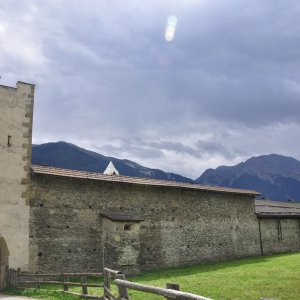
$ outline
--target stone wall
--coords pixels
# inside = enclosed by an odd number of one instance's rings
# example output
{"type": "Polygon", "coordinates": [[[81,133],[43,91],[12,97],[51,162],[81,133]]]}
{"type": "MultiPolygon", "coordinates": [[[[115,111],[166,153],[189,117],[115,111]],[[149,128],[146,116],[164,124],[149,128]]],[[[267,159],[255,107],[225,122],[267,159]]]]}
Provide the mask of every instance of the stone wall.
{"type": "Polygon", "coordinates": [[[300,250],[300,219],[292,219],[276,218],[272,219],[268,218],[268,219],[259,219],[261,231],[262,250],[263,254],[267,255],[277,253],[300,250]]]}
{"type": "Polygon", "coordinates": [[[34,85],[18,82],[16,88],[0,86],[0,105],[1,109],[0,120],[0,215],[0,234],[6,242],[10,253],[9,261],[10,267],[19,267],[25,270],[28,269],[29,257],[29,187],[31,156],[31,141],[34,85]]]}
{"type": "MultiPolygon", "coordinates": [[[[211,261],[217,261],[261,254],[259,238],[259,229],[257,220],[254,210],[254,200],[251,196],[169,187],[160,187],[112,182],[50,176],[35,174],[31,180],[30,241],[30,267],[32,271],[100,271],[103,266],[103,237],[105,233],[102,228],[103,220],[100,213],[107,212],[125,213],[138,215],[145,220],[139,224],[139,237],[140,243],[135,249],[140,249],[136,259],[139,263],[141,270],[147,270],[165,267],[188,265],[211,261]]],[[[122,226],[114,228],[116,242],[124,238],[133,236],[124,234],[122,226]]],[[[111,247],[112,255],[116,255],[119,250],[111,247]]]]}

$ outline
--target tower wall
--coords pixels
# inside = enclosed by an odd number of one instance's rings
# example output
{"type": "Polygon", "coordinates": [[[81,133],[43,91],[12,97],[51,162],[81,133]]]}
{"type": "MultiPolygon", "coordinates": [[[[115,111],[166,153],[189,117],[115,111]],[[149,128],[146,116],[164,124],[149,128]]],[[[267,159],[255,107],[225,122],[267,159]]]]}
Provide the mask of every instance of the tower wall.
{"type": "Polygon", "coordinates": [[[29,261],[29,204],[30,200],[29,196],[30,185],[31,146],[32,130],[33,102],[34,98],[34,85],[20,82],[17,82],[16,88],[4,86],[0,86],[0,188],[0,234],[6,242],[10,254],[9,261],[10,267],[21,268],[24,270],[28,269],[29,261]]]}

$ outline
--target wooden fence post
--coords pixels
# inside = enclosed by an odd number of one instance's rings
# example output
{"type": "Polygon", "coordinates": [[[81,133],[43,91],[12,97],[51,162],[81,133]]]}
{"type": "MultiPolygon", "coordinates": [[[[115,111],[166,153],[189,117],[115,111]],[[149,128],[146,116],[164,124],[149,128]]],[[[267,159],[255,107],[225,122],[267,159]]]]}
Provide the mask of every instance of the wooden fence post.
{"type": "Polygon", "coordinates": [[[10,268],[6,267],[6,282],[7,288],[10,284],[9,283],[9,269],[10,268]]]}
{"type": "Polygon", "coordinates": [[[10,278],[11,282],[11,286],[14,287],[15,286],[14,279],[14,269],[11,269],[11,280],[10,278]]]}
{"type": "Polygon", "coordinates": [[[19,267],[17,270],[17,282],[16,286],[19,287],[20,287],[20,283],[21,279],[20,281],[21,277],[20,279],[21,275],[21,270],[19,267]]]}
{"type": "MultiPolygon", "coordinates": [[[[63,274],[63,280],[64,284],[66,282],[69,282],[69,276],[63,274]]],[[[68,285],[66,284],[63,285],[63,288],[64,292],[68,291],[68,285]]]]}
{"type": "Polygon", "coordinates": [[[108,299],[106,300],[111,300],[111,297],[108,291],[106,290],[110,290],[110,273],[105,269],[103,269],[103,273],[104,287],[104,298],[108,299]]]}
{"type": "MultiPolygon", "coordinates": [[[[167,283],[166,284],[166,288],[169,289],[180,291],[180,289],[179,284],[167,283]]],[[[169,298],[166,297],[167,300],[171,300],[173,299],[169,298]]]]}
{"type": "MultiPolygon", "coordinates": [[[[41,277],[37,277],[36,275],[36,271],[35,274],[35,278],[34,276],[35,280],[36,282],[37,280],[36,288],[40,289],[41,287],[40,280],[41,282],[41,277]]],[[[42,280],[43,282],[43,277],[42,280]]]]}
{"type": "Polygon", "coordinates": [[[17,270],[14,269],[14,287],[18,286],[17,285],[17,270]]]}
{"type": "MultiPolygon", "coordinates": [[[[118,286],[119,298],[124,299],[130,300],[129,299],[129,295],[128,290],[127,288],[122,286],[118,286]]],[[[125,275],[126,274],[118,274],[114,276],[116,277],[115,278],[119,279],[126,280],[125,275]]]]}
{"type": "Polygon", "coordinates": [[[82,289],[82,293],[83,295],[87,295],[88,293],[87,284],[87,280],[86,276],[81,276],[82,289]]]}

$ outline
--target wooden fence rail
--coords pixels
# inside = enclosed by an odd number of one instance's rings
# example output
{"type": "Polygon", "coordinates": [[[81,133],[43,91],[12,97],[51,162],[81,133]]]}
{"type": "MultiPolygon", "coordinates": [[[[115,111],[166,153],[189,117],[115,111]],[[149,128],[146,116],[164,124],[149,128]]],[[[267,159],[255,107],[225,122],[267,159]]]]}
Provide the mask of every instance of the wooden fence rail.
{"type": "Polygon", "coordinates": [[[97,297],[88,295],[88,287],[99,288],[103,288],[103,284],[88,283],[87,277],[101,277],[104,275],[101,273],[55,273],[43,274],[35,273],[23,272],[19,269],[7,269],[7,286],[23,288],[29,288],[31,287],[40,288],[42,284],[56,285],[61,285],[64,292],[72,293],[78,295],[78,293],[69,292],[69,286],[81,287],[82,293],[79,295],[83,295],[86,297],[102,299],[102,297],[97,297]],[[73,282],[69,280],[72,278],[80,278],[80,282],[73,282]]]}
{"type": "Polygon", "coordinates": [[[81,296],[85,298],[90,298],[98,300],[130,300],[128,291],[129,289],[159,295],[168,300],[213,300],[205,297],[193,294],[179,291],[179,285],[175,284],[167,284],[167,288],[163,288],[136,283],[127,281],[124,274],[120,271],[113,270],[108,268],[104,268],[103,273],[57,273],[43,274],[23,272],[19,269],[7,269],[7,284],[8,286],[25,288],[32,287],[40,288],[42,284],[61,285],[63,292],[69,293],[81,296]],[[88,287],[99,288],[103,288],[103,296],[88,295],[88,287]],[[103,284],[93,283],[88,283],[88,277],[92,277],[103,277],[103,284]],[[81,294],[69,291],[69,286],[81,287],[81,294]],[[116,285],[118,291],[116,296],[112,291],[111,288],[112,283],[116,285]],[[80,278],[80,282],[76,282],[69,280],[72,278],[80,278]]]}
{"type": "MultiPolygon", "coordinates": [[[[123,290],[131,289],[148,293],[150,293],[162,296],[168,299],[187,300],[212,300],[212,299],[197,295],[189,293],[179,291],[171,289],[162,288],[131,282],[124,280],[119,279],[115,279],[114,282],[118,287],[120,292],[120,288],[123,288],[123,290]]],[[[119,293],[119,298],[125,299],[129,299],[130,298],[126,298],[125,294],[119,293]]],[[[128,296],[128,291],[127,294],[128,296]]]]}

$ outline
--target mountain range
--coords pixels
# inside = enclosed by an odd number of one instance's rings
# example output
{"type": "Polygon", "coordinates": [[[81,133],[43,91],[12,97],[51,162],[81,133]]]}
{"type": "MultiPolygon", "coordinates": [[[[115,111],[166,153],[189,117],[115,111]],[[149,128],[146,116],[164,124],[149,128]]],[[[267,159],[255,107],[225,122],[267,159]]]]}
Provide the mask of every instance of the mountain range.
{"type": "Polygon", "coordinates": [[[200,177],[195,180],[196,183],[203,184],[217,185],[221,186],[248,189],[253,189],[261,193],[263,197],[277,201],[300,200],[300,161],[293,158],[275,154],[271,154],[251,158],[246,161],[233,166],[221,166],[215,169],[207,169],[200,177]]]}
{"type": "Polygon", "coordinates": [[[33,145],[32,150],[32,164],[43,165],[62,168],[93,172],[98,172],[103,173],[111,160],[121,175],[137,177],[150,178],[175,181],[184,182],[193,182],[193,180],[177,174],[165,172],[161,170],[148,168],[129,160],[116,158],[102,155],[79,147],[70,143],[62,142],[57,142],[53,143],[47,143],[39,145],[33,145]]]}
{"type": "Polygon", "coordinates": [[[103,172],[111,160],[121,175],[168,180],[221,186],[246,189],[252,189],[261,193],[263,197],[277,201],[287,201],[291,199],[300,202],[300,161],[293,158],[275,154],[265,155],[251,158],[234,166],[221,166],[215,169],[208,169],[198,178],[195,181],[190,178],[185,177],[178,174],[165,172],[161,170],[148,168],[129,160],[116,158],[102,155],[65,142],[58,142],[38,145],[33,145],[32,152],[32,164],[45,165],[63,168],[94,172],[103,172]]]}

